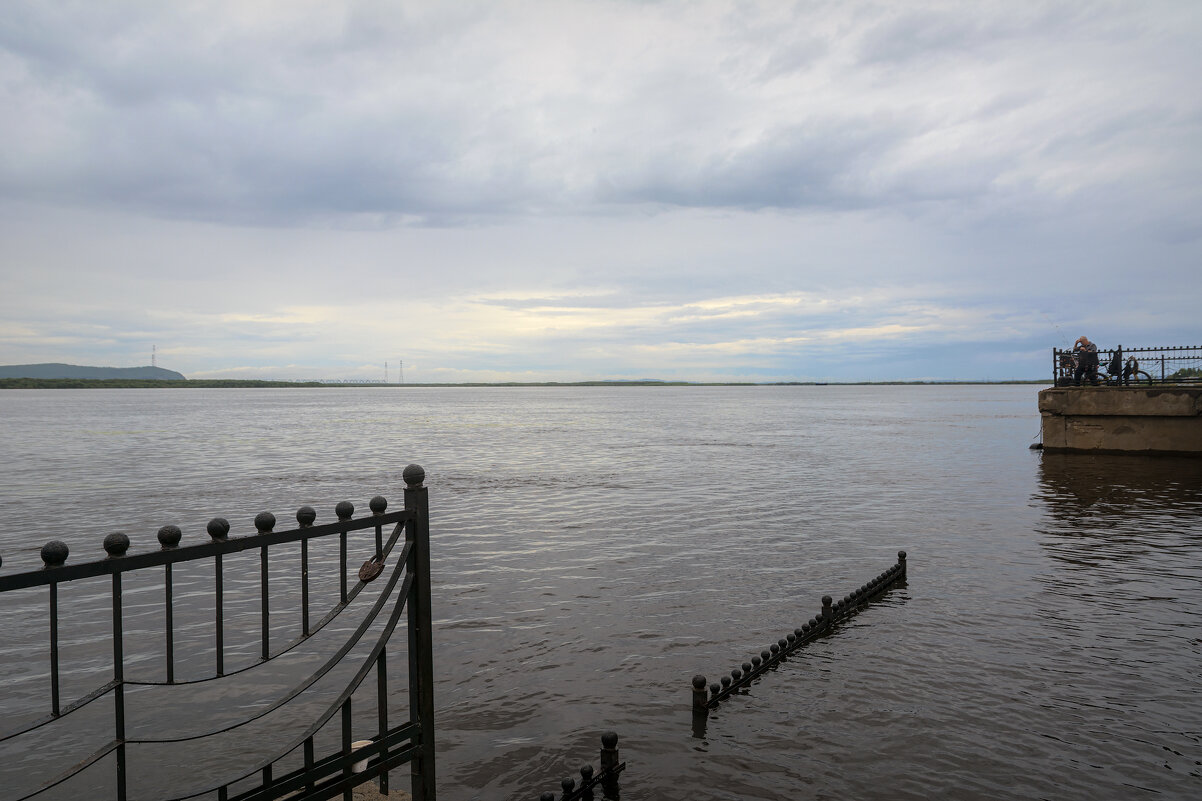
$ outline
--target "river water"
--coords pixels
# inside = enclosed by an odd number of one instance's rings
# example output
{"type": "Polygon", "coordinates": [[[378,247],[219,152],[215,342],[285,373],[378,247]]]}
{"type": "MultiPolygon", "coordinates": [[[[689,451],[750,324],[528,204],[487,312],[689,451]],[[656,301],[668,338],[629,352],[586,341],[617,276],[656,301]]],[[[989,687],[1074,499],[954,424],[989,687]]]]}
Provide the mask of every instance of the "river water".
{"type": "MultiPolygon", "coordinates": [[[[221,514],[245,534],[256,511],[269,510],[285,521],[304,503],[329,522],[335,502],[350,499],[362,510],[375,493],[400,503],[403,466],[424,465],[431,502],[439,798],[533,800],[596,756],[602,731],[620,734],[623,799],[955,799],[1199,798],[1202,790],[1202,459],[1043,455],[1026,447],[1039,437],[1034,386],[618,387],[6,391],[0,394],[0,573],[39,567],[38,548],[50,538],[67,541],[74,561],[98,557],[105,532],[126,530],[136,551],[157,547],[153,533],[166,522],[181,525],[186,543],[205,541],[204,521],[221,514]],[[843,595],[894,563],[899,548],[909,552],[909,581],[697,723],[690,712],[690,678],[699,672],[713,681],[817,613],[822,594],[843,595]]],[[[0,596],[6,678],[0,686],[0,713],[43,702],[44,630],[21,622],[0,596]]],[[[65,626],[78,654],[107,637],[107,629],[65,626]]],[[[63,678],[68,696],[94,686],[86,664],[63,678]]]]}

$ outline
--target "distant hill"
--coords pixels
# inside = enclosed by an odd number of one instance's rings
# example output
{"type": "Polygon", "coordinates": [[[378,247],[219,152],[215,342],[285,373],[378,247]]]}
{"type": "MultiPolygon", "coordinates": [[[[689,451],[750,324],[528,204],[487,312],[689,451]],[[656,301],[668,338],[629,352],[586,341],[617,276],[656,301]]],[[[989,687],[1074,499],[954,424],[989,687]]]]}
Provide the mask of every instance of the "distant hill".
{"type": "Polygon", "coordinates": [[[162,368],[149,366],[126,368],[81,366],[56,363],[0,366],[0,378],[76,379],[102,380],[107,379],[130,379],[176,381],[186,380],[184,375],[178,372],[162,368]]]}

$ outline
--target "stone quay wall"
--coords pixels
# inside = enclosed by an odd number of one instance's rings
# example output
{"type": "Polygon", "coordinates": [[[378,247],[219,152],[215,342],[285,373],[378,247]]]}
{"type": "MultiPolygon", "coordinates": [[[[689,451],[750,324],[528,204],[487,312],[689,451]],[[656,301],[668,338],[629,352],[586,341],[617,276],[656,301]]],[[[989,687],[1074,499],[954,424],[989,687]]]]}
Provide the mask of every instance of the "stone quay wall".
{"type": "Polygon", "coordinates": [[[1202,387],[1168,387],[1068,387],[1043,389],[1039,394],[1043,449],[1055,452],[1112,452],[1190,454],[1202,455],[1202,387]]]}

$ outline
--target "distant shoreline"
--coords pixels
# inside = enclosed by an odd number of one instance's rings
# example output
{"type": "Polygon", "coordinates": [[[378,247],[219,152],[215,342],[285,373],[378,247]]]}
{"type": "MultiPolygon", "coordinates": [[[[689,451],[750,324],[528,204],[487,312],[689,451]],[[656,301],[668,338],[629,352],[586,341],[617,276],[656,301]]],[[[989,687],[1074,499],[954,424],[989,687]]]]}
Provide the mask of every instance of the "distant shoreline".
{"type": "Polygon", "coordinates": [[[485,387],[703,387],[726,386],[862,386],[877,385],[898,386],[921,385],[939,386],[946,385],[1011,385],[1048,384],[1047,379],[981,381],[967,380],[927,381],[858,381],[836,382],[715,382],[631,381],[519,382],[404,383],[336,383],[222,379],[202,380],[71,379],[2,378],[0,382],[0,389],[95,389],[262,388],[358,388],[485,387]]]}

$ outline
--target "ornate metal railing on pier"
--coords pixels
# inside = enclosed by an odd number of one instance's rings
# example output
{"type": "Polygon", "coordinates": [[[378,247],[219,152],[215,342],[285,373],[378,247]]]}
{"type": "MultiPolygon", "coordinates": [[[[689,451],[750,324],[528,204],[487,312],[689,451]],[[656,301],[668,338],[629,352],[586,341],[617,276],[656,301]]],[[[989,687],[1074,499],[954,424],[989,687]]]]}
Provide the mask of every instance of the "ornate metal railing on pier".
{"type": "MultiPolygon", "coordinates": [[[[1184,346],[1124,348],[1120,345],[1113,350],[1097,350],[1098,364],[1096,373],[1100,384],[1115,386],[1125,385],[1144,386],[1167,384],[1197,385],[1202,382],[1202,346],[1184,346]]],[[[1076,375],[1080,354],[1070,349],[1052,348],[1053,381],[1055,386],[1077,385],[1076,375]]],[[[1080,383],[1091,383],[1084,375],[1080,383]]]]}
{"type": "MultiPolygon", "coordinates": [[[[72,789],[75,783],[105,783],[104,797],[153,801],[214,796],[221,801],[351,798],[351,788],[378,777],[382,793],[389,793],[389,771],[409,763],[414,801],[435,801],[435,788],[428,499],[422,467],[410,464],[404,471],[404,509],[388,512],[385,498],[377,496],[370,501],[371,516],[356,519],[349,501],[336,505],[337,522],[315,525],[317,513],[307,505],[296,512],[297,528],[275,532],[276,518],[268,511],[254,517],[255,535],[231,538],[229,521],[215,517],[207,525],[210,542],[181,546],[181,529],[169,524],[158,531],[159,550],[130,554],[130,538],[124,533],[108,534],[103,543],[106,559],[68,565],[69,547],[56,539],[40,549],[44,568],[0,576],[0,603],[17,599],[17,592],[44,587],[48,623],[47,671],[49,687],[42,713],[8,715],[0,735],[0,758],[19,771],[5,774],[3,797],[15,800],[55,796],[102,797],[72,789]],[[61,688],[59,588],[67,582],[110,576],[112,678],[79,697],[67,698],[61,688]],[[174,566],[192,562],[211,563],[214,580],[211,636],[213,663],[202,679],[177,679],[174,566]],[[125,647],[123,578],[161,568],[161,579],[151,583],[162,592],[163,680],[130,677],[125,647]],[[258,659],[249,665],[227,670],[225,556],[257,549],[259,554],[258,659]],[[284,645],[272,645],[272,600],[269,561],[274,548],[298,542],[300,547],[300,625],[298,634],[284,645]],[[339,599],[316,623],[310,619],[309,543],[334,536],[339,539],[339,599]],[[386,647],[403,614],[407,619],[408,717],[400,724],[389,720],[389,669],[386,647]],[[353,740],[352,694],[374,674],[376,688],[370,740],[353,740]],[[348,533],[374,530],[374,546],[354,585],[348,588],[348,533]],[[356,625],[330,626],[376,577],[384,583],[356,625]],[[105,716],[108,732],[93,732],[77,722],[103,698],[113,701],[112,714],[105,716]],[[269,687],[273,669],[286,677],[281,688],[269,687]],[[337,735],[323,727],[337,716],[341,727],[337,735]],[[399,541],[402,546],[390,570],[385,565],[399,541]],[[97,775],[110,761],[112,774],[97,775]],[[67,742],[85,757],[71,756],[67,742]],[[185,731],[162,731],[173,723],[185,731]],[[189,687],[201,697],[184,697],[189,687]],[[242,738],[231,746],[223,737],[242,738]]],[[[146,588],[139,586],[139,608],[144,611],[146,588]]],[[[146,659],[138,659],[137,670],[147,669],[146,659]]]]}
{"type": "Polygon", "coordinates": [[[780,639],[716,682],[708,684],[705,675],[695,675],[691,681],[694,712],[702,715],[777,666],[803,645],[831,632],[837,623],[849,617],[861,608],[906,579],[906,551],[898,551],[898,562],[879,575],[836,602],[829,596],[823,596],[821,611],[785,637],[780,639]]]}

